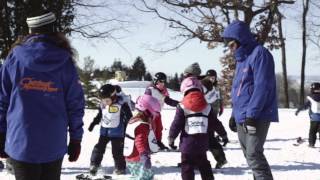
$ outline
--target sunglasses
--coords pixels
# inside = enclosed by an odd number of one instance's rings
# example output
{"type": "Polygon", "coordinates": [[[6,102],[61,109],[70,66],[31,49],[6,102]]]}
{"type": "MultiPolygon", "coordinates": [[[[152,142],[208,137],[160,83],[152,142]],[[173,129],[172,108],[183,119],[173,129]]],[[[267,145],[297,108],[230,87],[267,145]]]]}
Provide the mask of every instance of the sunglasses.
{"type": "Polygon", "coordinates": [[[236,41],[234,40],[231,41],[227,43],[227,47],[231,48],[235,46],[236,45],[236,41]]]}

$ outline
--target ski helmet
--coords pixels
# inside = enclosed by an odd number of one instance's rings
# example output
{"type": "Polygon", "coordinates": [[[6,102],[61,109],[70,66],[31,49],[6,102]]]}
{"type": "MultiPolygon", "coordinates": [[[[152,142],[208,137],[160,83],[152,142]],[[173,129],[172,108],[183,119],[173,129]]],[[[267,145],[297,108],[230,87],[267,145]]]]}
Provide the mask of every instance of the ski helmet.
{"type": "Polygon", "coordinates": [[[116,90],[114,86],[110,84],[105,84],[107,85],[104,85],[100,88],[99,93],[100,98],[111,98],[116,95],[116,90]]]}
{"type": "Polygon", "coordinates": [[[200,81],[195,77],[189,77],[185,78],[182,82],[180,87],[180,91],[185,95],[186,92],[191,89],[197,89],[201,91],[202,93],[202,85],[200,81]]]}
{"type": "Polygon", "coordinates": [[[154,79],[154,83],[155,85],[158,81],[165,82],[166,82],[167,78],[166,74],[162,72],[157,72],[154,76],[153,81],[154,79]]]}
{"type": "Polygon", "coordinates": [[[150,95],[145,94],[143,95],[138,97],[135,106],[135,108],[141,111],[145,111],[147,110],[152,114],[154,115],[160,112],[161,108],[161,106],[158,100],[152,96],[150,95]]]}
{"type": "Polygon", "coordinates": [[[117,85],[114,85],[115,89],[117,93],[120,93],[122,90],[121,86],[117,85]]]}
{"type": "Polygon", "coordinates": [[[212,76],[217,77],[217,72],[213,69],[211,69],[206,72],[206,76],[212,76]]]}
{"type": "Polygon", "coordinates": [[[314,83],[312,83],[311,86],[311,93],[320,93],[320,83],[316,82],[314,83]]]}

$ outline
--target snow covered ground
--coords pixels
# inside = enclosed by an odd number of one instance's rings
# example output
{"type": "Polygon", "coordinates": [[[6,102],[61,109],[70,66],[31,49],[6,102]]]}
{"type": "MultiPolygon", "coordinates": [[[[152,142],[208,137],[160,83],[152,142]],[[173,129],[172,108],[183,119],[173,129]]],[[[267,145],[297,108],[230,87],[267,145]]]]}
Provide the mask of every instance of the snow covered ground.
{"type": "MultiPolygon", "coordinates": [[[[298,180],[302,179],[313,180],[320,180],[320,141],[317,140],[315,148],[309,148],[307,141],[309,126],[309,119],[306,111],[302,112],[297,116],[294,115],[294,109],[279,109],[280,123],[272,123],[265,146],[265,154],[271,166],[275,180],[298,180]],[[302,137],[306,142],[298,146],[293,146],[297,137],[302,137]]],[[[252,174],[245,161],[235,133],[231,132],[228,127],[228,120],[231,113],[231,109],[225,109],[223,115],[219,118],[224,124],[229,136],[230,142],[225,149],[225,151],[228,162],[222,169],[218,170],[213,169],[215,178],[219,180],[244,180],[253,179],[252,174]]],[[[77,162],[73,163],[68,162],[67,158],[64,159],[61,180],[74,180],[76,174],[88,172],[91,152],[98,139],[99,133],[99,128],[97,125],[92,133],[86,130],[96,113],[94,110],[86,110],[84,121],[85,125],[84,128],[85,130],[80,158],[77,162]]],[[[180,174],[180,169],[175,166],[180,162],[180,153],[176,152],[161,152],[156,154],[152,155],[152,165],[155,172],[155,179],[160,180],[174,180],[181,179],[180,174]]],[[[166,139],[171,122],[176,111],[172,108],[167,107],[162,112],[164,128],[163,137],[163,141],[167,143],[166,139]]],[[[113,160],[109,144],[102,163],[101,172],[111,174],[113,170],[113,160]]],[[[3,170],[0,174],[0,180],[14,180],[14,177],[3,170]]],[[[129,89],[123,88],[124,92],[128,93],[135,97],[138,95],[129,89]]],[[[215,165],[215,161],[210,153],[207,154],[213,168],[215,165]]],[[[129,175],[119,176],[116,179],[128,179],[129,175]]],[[[178,92],[173,98],[181,98],[178,92]]],[[[201,179],[197,171],[196,179],[201,179]]],[[[176,145],[180,141],[177,138],[176,145]]],[[[144,92],[139,90],[139,94],[144,92]]]]}

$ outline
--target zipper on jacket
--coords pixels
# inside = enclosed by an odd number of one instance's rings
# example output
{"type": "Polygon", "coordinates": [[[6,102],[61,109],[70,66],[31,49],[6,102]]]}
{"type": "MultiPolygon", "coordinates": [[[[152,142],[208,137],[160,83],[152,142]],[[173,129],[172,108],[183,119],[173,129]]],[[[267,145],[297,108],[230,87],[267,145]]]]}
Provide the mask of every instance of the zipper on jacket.
{"type": "Polygon", "coordinates": [[[237,96],[240,96],[241,91],[244,79],[244,75],[243,75],[241,80],[239,90],[238,88],[237,96]]]}

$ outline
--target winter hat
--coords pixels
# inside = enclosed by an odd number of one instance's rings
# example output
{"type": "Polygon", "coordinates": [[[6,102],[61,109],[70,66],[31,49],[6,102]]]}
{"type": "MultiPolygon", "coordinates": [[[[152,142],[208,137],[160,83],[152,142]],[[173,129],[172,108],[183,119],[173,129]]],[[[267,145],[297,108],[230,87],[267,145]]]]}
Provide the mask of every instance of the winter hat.
{"type": "Polygon", "coordinates": [[[52,23],[56,21],[56,16],[51,12],[49,12],[42,15],[33,17],[31,17],[27,18],[26,22],[27,22],[29,28],[35,28],[39,27],[52,23]]]}
{"type": "Polygon", "coordinates": [[[161,106],[158,100],[152,96],[150,95],[145,94],[143,95],[138,97],[136,101],[135,108],[141,111],[145,111],[147,110],[154,116],[161,111],[161,106]]]}
{"type": "Polygon", "coordinates": [[[27,22],[29,29],[29,33],[39,33],[41,34],[52,33],[56,32],[56,27],[55,23],[56,19],[56,16],[51,12],[46,11],[45,13],[34,13],[36,14],[40,14],[40,15],[27,18],[26,22],[27,22]]]}
{"type": "Polygon", "coordinates": [[[194,76],[200,76],[201,72],[201,71],[200,67],[198,63],[193,63],[184,70],[184,75],[187,76],[191,75],[194,76]]]}
{"type": "Polygon", "coordinates": [[[200,81],[195,77],[189,77],[185,79],[184,79],[181,84],[180,89],[181,92],[185,95],[186,95],[186,92],[192,89],[197,89],[202,92],[202,85],[200,81]]]}

